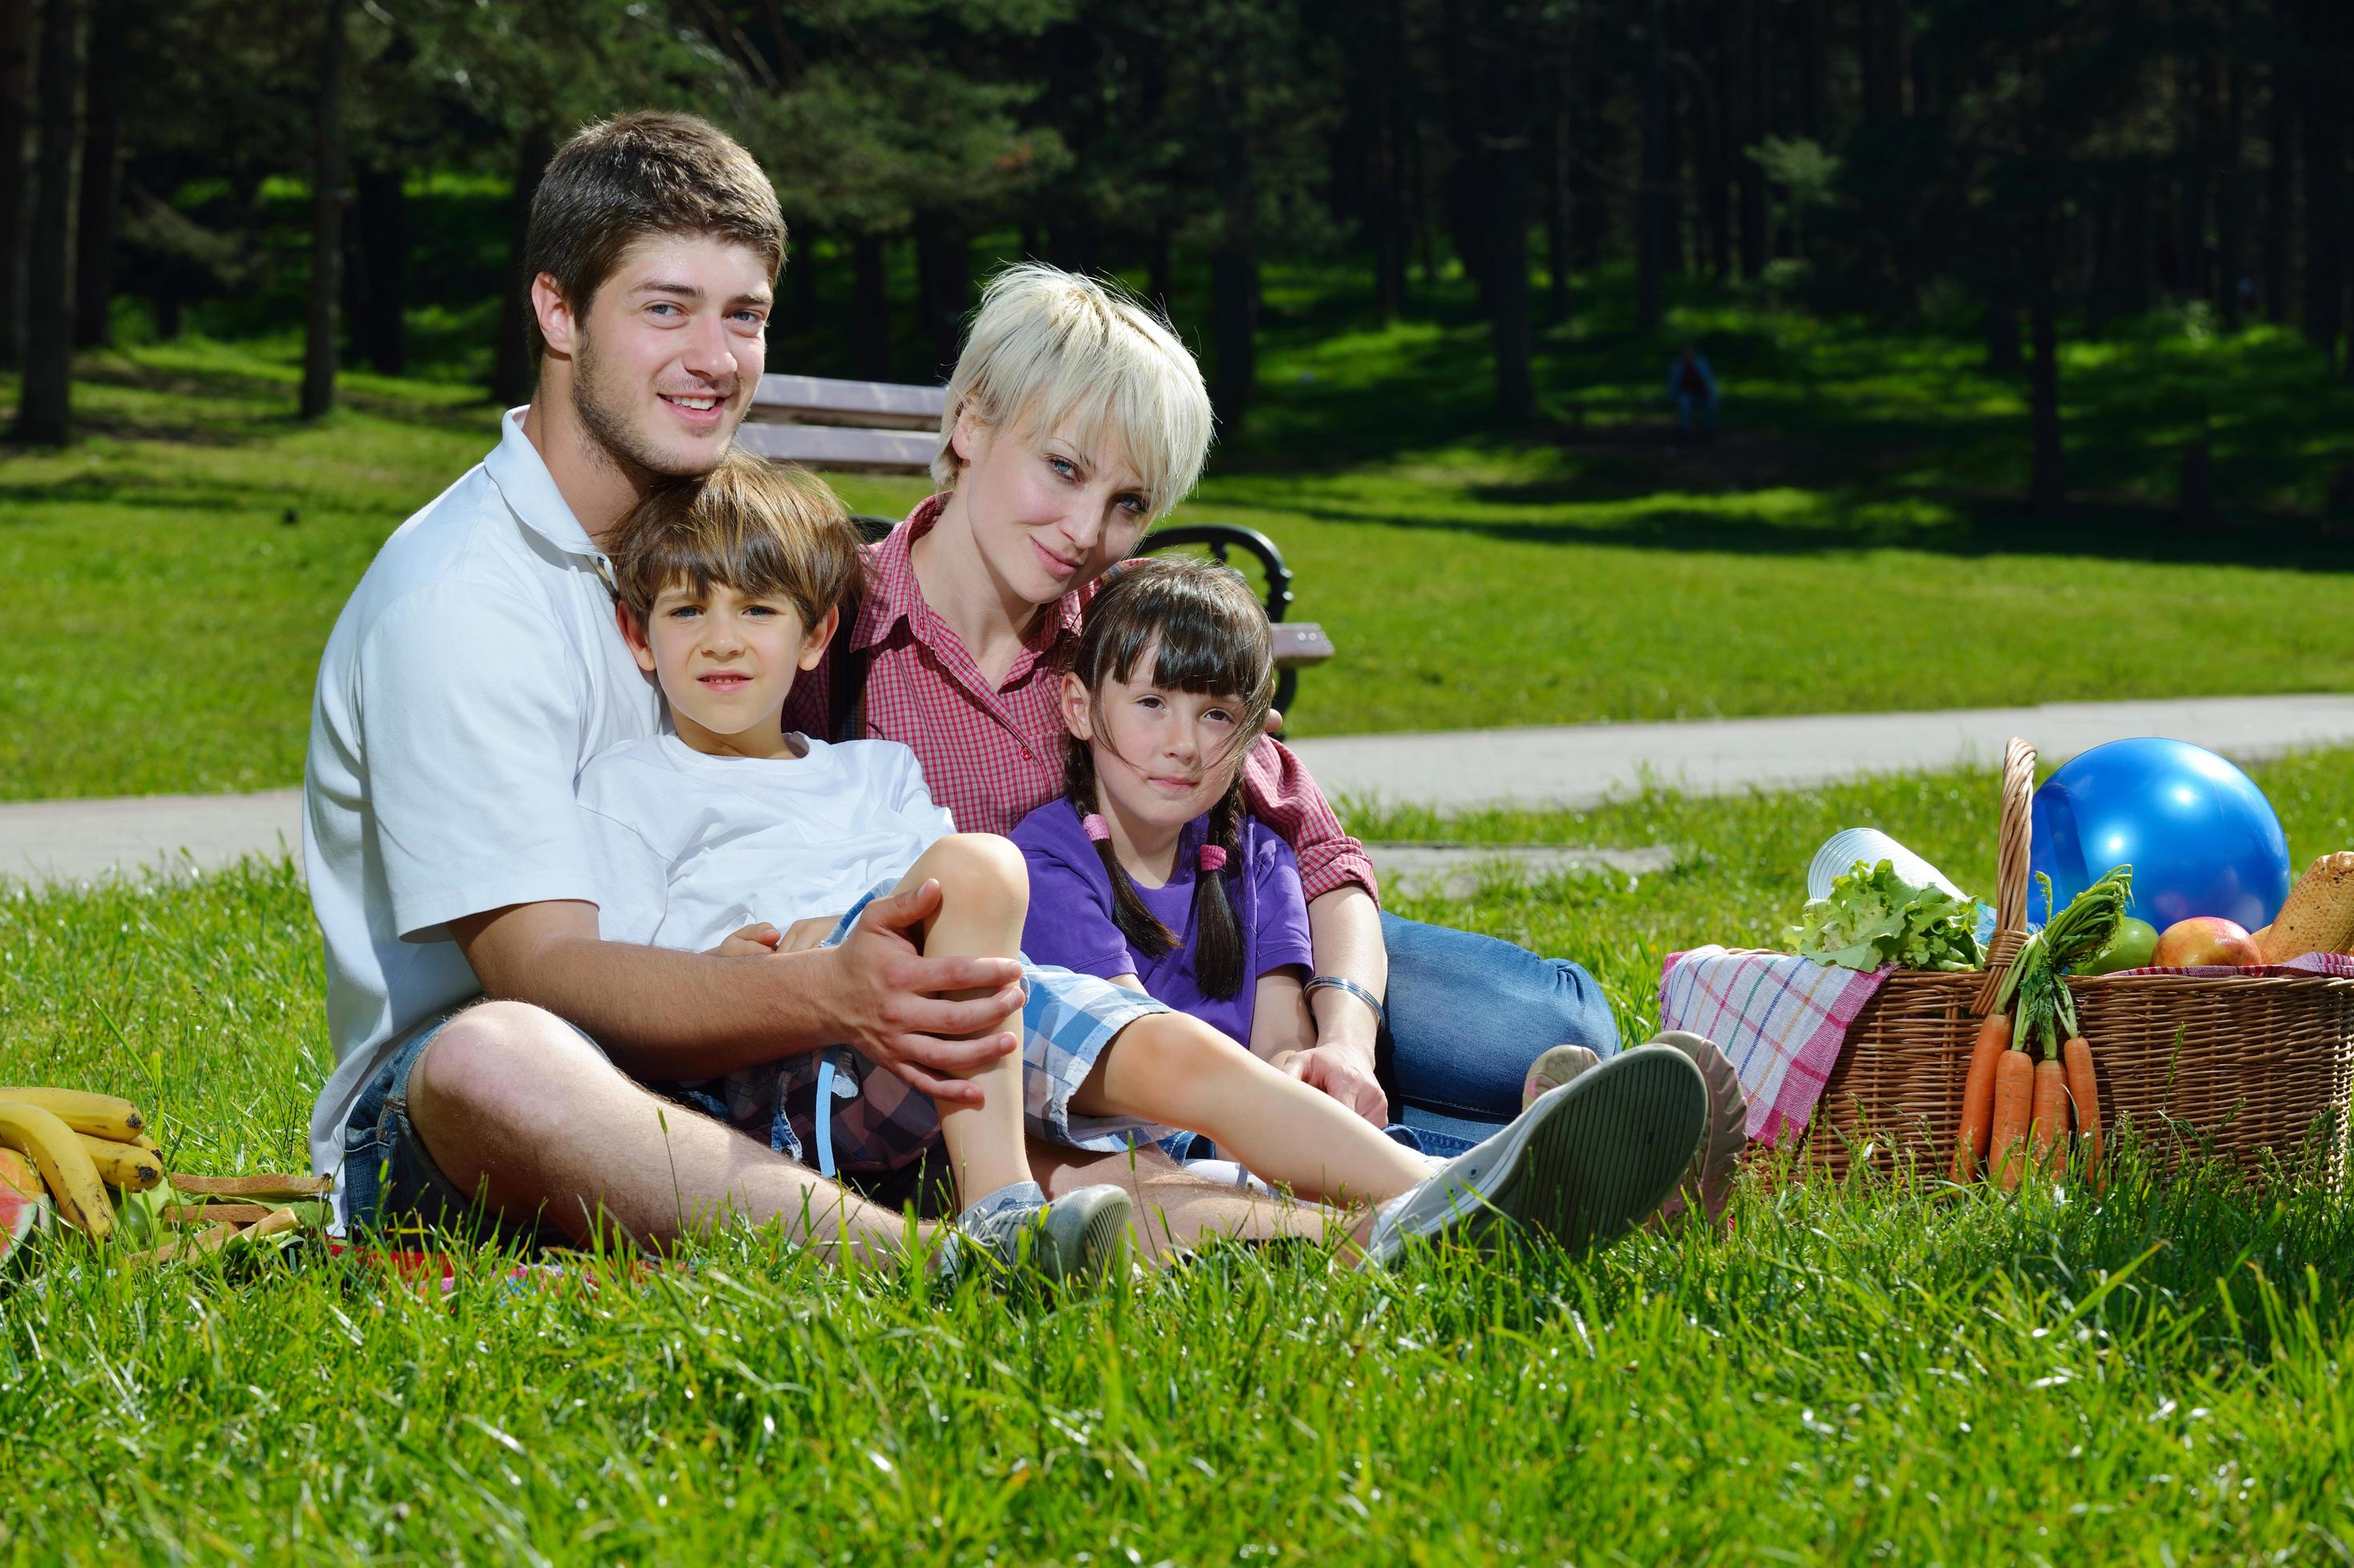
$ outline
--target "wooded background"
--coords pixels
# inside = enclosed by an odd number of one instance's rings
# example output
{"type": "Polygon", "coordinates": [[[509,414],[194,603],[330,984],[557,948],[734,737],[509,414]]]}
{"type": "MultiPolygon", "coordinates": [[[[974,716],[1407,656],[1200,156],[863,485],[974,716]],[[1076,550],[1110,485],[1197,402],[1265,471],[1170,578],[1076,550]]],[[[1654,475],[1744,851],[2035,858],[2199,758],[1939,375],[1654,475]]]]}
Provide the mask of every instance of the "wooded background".
{"type": "Polygon", "coordinates": [[[2254,318],[2296,324],[2348,379],[2349,94],[2354,7],[2338,0],[0,0],[0,364],[22,367],[19,440],[69,439],[70,353],[123,332],[303,330],[305,413],[330,408],[339,363],[401,373],[423,321],[494,334],[486,389],[510,401],[528,396],[514,254],[535,180],[552,146],[582,122],[631,106],[691,108],[740,135],[769,170],[794,235],[777,324],[807,327],[827,268],[847,270],[847,322],[800,371],[904,379],[941,375],[979,277],[1002,254],[1122,273],[1164,299],[1182,271],[1206,280],[1207,320],[1189,323],[1228,426],[1247,415],[1264,265],[1309,259],[1360,276],[1368,317],[1390,320],[1459,267],[1490,322],[1497,419],[1532,418],[1534,332],[1580,311],[1579,278],[1631,268],[1636,330],[1659,333],[1671,276],[1746,280],[1798,305],[1904,322],[1931,310],[1981,317],[1989,363],[2028,378],[2036,498],[2062,490],[2057,342],[2173,302],[2230,334],[2254,318]],[[441,232],[429,195],[459,188],[504,205],[485,234],[441,232]]]}

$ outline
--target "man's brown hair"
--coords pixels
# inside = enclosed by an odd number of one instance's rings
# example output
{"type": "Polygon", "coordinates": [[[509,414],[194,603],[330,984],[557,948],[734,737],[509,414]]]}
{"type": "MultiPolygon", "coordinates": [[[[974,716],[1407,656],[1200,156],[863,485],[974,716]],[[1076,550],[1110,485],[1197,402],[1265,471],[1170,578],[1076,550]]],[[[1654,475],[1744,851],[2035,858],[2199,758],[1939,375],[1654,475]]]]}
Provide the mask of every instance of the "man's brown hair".
{"type": "Polygon", "coordinates": [[[653,489],[624,520],[611,559],[616,591],[642,628],[662,592],[682,582],[704,596],[717,583],[751,597],[788,599],[801,614],[805,629],[813,628],[828,610],[862,590],[861,541],[845,505],[822,481],[798,466],[772,463],[734,448],[707,475],[679,479],[653,489]]]}
{"type": "MultiPolygon", "coordinates": [[[[788,233],[772,187],[756,160],[736,141],[705,121],[687,114],[646,111],[620,115],[583,128],[550,159],[532,201],[525,256],[526,281],[549,274],[577,319],[586,316],[598,291],[610,276],[629,245],[649,235],[710,235],[743,244],[765,259],[772,284],[784,261],[788,233]]],[[[535,364],[546,347],[534,313],[525,312],[535,364]]]]}

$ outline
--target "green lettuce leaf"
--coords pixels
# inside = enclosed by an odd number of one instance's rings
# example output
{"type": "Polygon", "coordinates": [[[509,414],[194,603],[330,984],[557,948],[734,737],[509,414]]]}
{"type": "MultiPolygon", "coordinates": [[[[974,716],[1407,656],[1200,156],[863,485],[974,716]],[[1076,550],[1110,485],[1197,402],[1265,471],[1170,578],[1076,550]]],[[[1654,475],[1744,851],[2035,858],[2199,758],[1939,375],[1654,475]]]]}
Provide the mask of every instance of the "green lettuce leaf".
{"type": "Polygon", "coordinates": [[[1836,881],[1829,897],[1809,901],[1801,911],[1798,923],[1785,929],[1785,941],[1794,951],[1825,965],[1868,971],[1890,965],[1914,969],[1960,970],[1979,968],[1983,961],[1975,935],[1978,916],[1976,904],[1933,887],[1916,887],[1897,877],[1889,860],[1870,866],[1860,861],[1836,881]]]}

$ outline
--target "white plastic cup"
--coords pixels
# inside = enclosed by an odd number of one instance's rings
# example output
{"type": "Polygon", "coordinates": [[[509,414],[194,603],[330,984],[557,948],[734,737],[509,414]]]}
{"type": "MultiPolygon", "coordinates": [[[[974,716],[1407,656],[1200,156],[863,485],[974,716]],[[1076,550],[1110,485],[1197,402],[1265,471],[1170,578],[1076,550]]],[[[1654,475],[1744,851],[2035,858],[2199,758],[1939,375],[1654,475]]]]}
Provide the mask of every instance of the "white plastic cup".
{"type": "Polygon", "coordinates": [[[1916,887],[1935,886],[1957,898],[1968,897],[1935,867],[1885,833],[1872,828],[1851,828],[1833,834],[1814,855],[1808,873],[1808,897],[1819,899],[1829,896],[1836,878],[1848,873],[1858,861],[1872,865],[1882,860],[1890,861],[1896,877],[1916,887]]]}

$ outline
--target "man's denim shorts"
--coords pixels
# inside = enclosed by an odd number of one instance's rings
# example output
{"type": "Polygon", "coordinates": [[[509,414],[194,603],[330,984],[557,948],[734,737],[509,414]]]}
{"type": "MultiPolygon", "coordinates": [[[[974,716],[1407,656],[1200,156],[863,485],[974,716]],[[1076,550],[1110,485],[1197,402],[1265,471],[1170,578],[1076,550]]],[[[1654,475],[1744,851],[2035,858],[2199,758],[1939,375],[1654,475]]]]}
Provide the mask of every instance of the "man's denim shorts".
{"type": "MultiPolygon", "coordinates": [[[[352,1233],[409,1234],[429,1227],[477,1241],[531,1246],[570,1246],[573,1238],[544,1217],[535,1224],[507,1220],[486,1210],[440,1170],[418,1134],[408,1113],[408,1086],[415,1062],[461,1009],[419,1022],[363,1090],[345,1125],[345,1212],[352,1233]]],[[[929,1151],[893,1171],[843,1174],[843,1181],[870,1201],[888,1208],[912,1207],[926,1219],[957,1213],[948,1163],[929,1151]]],[[[643,1084],[693,1113],[709,1108],[682,1085],[643,1084]]],[[[569,1025],[594,1047],[597,1042],[576,1025],[569,1025]]]]}
{"type": "Polygon", "coordinates": [[[345,1211],[352,1234],[410,1232],[431,1226],[478,1241],[532,1245],[570,1245],[570,1238],[553,1224],[508,1221],[488,1211],[458,1186],[439,1168],[416,1131],[408,1113],[409,1078],[418,1058],[458,1012],[431,1017],[417,1026],[363,1090],[345,1123],[345,1211]]]}

